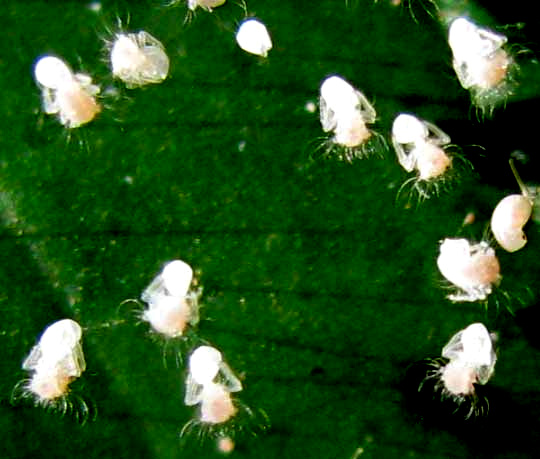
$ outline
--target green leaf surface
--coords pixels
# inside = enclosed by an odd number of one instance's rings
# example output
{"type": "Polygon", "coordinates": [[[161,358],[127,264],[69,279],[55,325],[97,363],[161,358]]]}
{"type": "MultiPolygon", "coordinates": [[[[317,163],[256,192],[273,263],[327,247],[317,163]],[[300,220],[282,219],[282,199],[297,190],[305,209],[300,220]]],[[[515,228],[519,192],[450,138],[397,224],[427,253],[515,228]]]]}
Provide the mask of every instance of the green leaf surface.
{"type": "MultiPolygon", "coordinates": [[[[540,354],[535,336],[540,262],[538,224],[527,225],[528,245],[515,255],[498,252],[504,278],[486,307],[474,303],[452,304],[436,264],[439,241],[447,237],[483,238],[493,208],[504,195],[518,192],[506,160],[516,148],[528,155],[529,166],[521,166],[525,181],[539,181],[536,116],[540,94],[536,29],[524,4],[517,2],[511,20],[527,26],[508,29],[525,50],[518,93],[490,119],[480,121],[454,74],[445,30],[429,2],[401,5],[386,1],[247,1],[248,12],[266,23],[275,45],[266,61],[240,51],[233,35],[245,12],[232,0],[210,14],[199,9],[187,25],[184,3],[169,8],[159,1],[102,3],[101,12],[92,11],[84,1],[12,1],[0,5],[0,27],[8,35],[0,59],[0,103],[3,109],[0,166],[1,323],[0,327],[0,454],[1,458],[80,457],[202,458],[219,456],[214,442],[180,437],[180,431],[196,412],[183,404],[186,354],[177,366],[170,349],[135,318],[136,305],[122,301],[137,298],[166,262],[179,257],[193,266],[204,289],[198,336],[219,348],[244,385],[238,397],[259,416],[240,420],[244,429],[258,435],[239,435],[232,458],[369,458],[534,457],[540,446],[540,354]],[[406,188],[396,197],[408,175],[399,167],[392,149],[349,163],[320,156],[323,139],[318,114],[305,110],[308,102],[317,103],[320,81],[337,73],[362,90],[378,111],[375,129],[387,138],[395,115],[405,110],[439,125],[476,168],[463,176],[452,190],[418,204],[406,188]],[[404,385],[407,366],[424,358],[439,356],[444,343],[457,331],[478,320],[499,335],[499,360],[492,380],[491,419],[449,428],[421,420],[404,385]],[[82,426],[73,420],[28,404],[10,404],[11,389],[26,375],[19,367],[45,326],[67,316],[83,326],[87,370],[72,389],[97,409],[97,419],[82,426]],[[31,75],[35,58],[48,52],[63,57],[75,69],[89,73],[102,87],[104,110],[93,123],[70,132],[41,111],[40,95],[31,75]],[[104,43],[116,30],[119,17],[127,30],[146,30],[163,42],[171,60],[170,76],[164,83],[128,91],[110,77],[104,43]],[[468,211],[477,216],[473,226],[461,226],[468,211]],[[270,426],[263,430],[261,410],[268,416],[270,426]]],[[[504,26],[504,18],[473,5],[470,13],[504,26]]]]}

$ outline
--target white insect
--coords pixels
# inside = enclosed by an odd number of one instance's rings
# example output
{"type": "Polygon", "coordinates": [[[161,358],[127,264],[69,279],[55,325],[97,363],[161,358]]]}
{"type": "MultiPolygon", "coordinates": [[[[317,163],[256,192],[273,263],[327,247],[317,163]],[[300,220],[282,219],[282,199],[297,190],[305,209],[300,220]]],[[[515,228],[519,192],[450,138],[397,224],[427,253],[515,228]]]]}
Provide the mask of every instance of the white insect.
{"type": "Polygon", "coordinates": [[[129,89],[130,88],[151,84],[160,83],[167,77],[169,69],[169,59],[161,42],[150,34],[144,31],[126,34],[122,33],[117,34],[110,52],[110,59],[113,75],[123,81],[129,89]]]}
{"type": "Polygon", "coordinates": [[[221,353],[215,348],[208,346],[199,346],[191,355],[189,359],[189,371],[186,382],[185,404],[189,406],[200,404],[200,413],[199,422],[206,424],[222,424],[235,416],[237,410],[230,393],[241,391],[242,387],[241,383],[227,364],[223,361],[221,353]]]}
{"type": "Polygon", "coordinates": [[[450,143],[450,137],[435,125],[409,114],[402,113],[395,118],[392,129],[392,141],[399,163],[408,172],[417,171],[419,181],[428,181],[440,178],[452,165],[452,159],[443,148],[450,143]]]}
{"type": "Polygon", "coordinates": [[[149,307],[142,312],[142,319],[149,322],[154,331],[163,335],[168,338],[173,338],[182,336],[189,325],[194,326],[199,322],[198,299],[201,293],[200,289],[190,290],[193,276],[193,270],[188,264],[180,260],[173,260],[165,265],[162,271],[142,293],[141,298],[149,307]]]}
{"type": "Polygon", "coordinates": [[[451,362],[458,363],[464,367],[471,367],[474,371],[475,381],[485,385],[491,377],[494,371],[494,367],[497,359],[493,346],[496,336],[489,333],[485,326],[480,323],[474,323],[455,334],[445,346],[442,351],[442,356],[446,358],[451,362]]]}
{"type": "Polygon", "coordinates": [[[514,194],[507,196],[500,201],[495,208],[491,220],[491,228],[496,240],[503,249],[509,252],[514,252],[524,247],[527,242],[526,234],[523,231],[523,227],[529,220],[533,211],[534,199],[526,186],[521,179],[514,165],[513,160],[510,160],[510,166],[521,190],[523,194],[514,194]]]}
{"type": "Polygon", "coordinates": [[[426,381],[432,379],[436,381],[434,388],[440,392],[443,399],[452,399],[458,406],[465,402],[470,402],[470,408],[465,413],[467,418],[474,414],[481,414],[489,406],[486,402],[483,406],[476,393],[475,384],[485,385],[493,375],[497,358],[493,346],[496,339],[496,334],[490,334],[484,325],[480,323],[474,323],[455,334],[443,348],[442,355],[446,360],[436,359],[429,363],[430,369],[425,379],[421,384],[419,391],[426,381]]]}
{"type": "MultiPolygon", "coordinates": [[[[41,336],[38,342],[33,348],[22,364],[24,370],[31,372],[30,378],[23,381],[23,397],[33,397],[37,404],[55,407],[56,400],[66,396],[69,390],[68,385],[85,371],[86,366],[81,344],[82,330],[78,323],[70,319],[65,319],[56,322],[47,327],[41,336]]],[[[67,406],[64,400],[62,410],[66,411],[67,406]]]]}
{"type": "Polygon", "coordinates": [[[320,108],[320,119],[322,127],[325,132],[333,132],[332,142],[346,149],[346,159],[350,159],[356,155],[355,151],[367,144],[374,133],[366,126],[375,122],[376,118],[376,113],[374,108],[369,102],[364,95],[341,77],[334,75],[325,79],[321,85],[319,102],[320,108]]]}
{"type": "Polygon", "coordinates": [[[271,38],[266,27],[262,22],[255,18],[249,18],[241,23],[236,33],[236,40],[240,48],[249,53],[258,55],[266,58],[268,53],[272,48],[272,43],[271,38]]]}
{"type": "Polygon", "coordinates": [[[492,344],[496,338],[495,334],[490,334],[484,325],[480,323],[474,323],[455,334],[443,349],[442,355],[450,361],[440,369],[440,379],[443,385],[444,394],[453,398],[458,401],[464,397],[475,395],[474,384],[485,385],[492,376],[497,358],[492,344]]]}
{"type": "Polygon", "coordinates": [[[48,114],[57,114],[61,123],[69,128],[75,128],[92,121],[101,110],[101,106],[96,101],[95,97],[100,91],[99,86],[93,84],[90,76],[80,73],[73,74],[72,70],[59,58],[52,56],[42,56],[36,63],[34,69],[34,76],[41,89],[43,110],[48,114]]]}
{"type": "Polygon", "coordinates": [[[482,108],[492,110],[496,104],[506,99],[512,90],[509,79],[509,72],[514,63],[513,59],[503,48],[508,39],[504,36],[497,34],[487,29],[479,27],[464,17],[458,17],[450,24],[448,42],[453,54],[453,67],[462,86],[471,91],[473,102],[482,108]]]}
{"type": "Polygon", "coordinates": [[[207,11],[211,12],[213,8],[223,5],[227,0],[187,0],[188,7],[191,11],[195,11],[199,7],[207,11]]]}
{"type": "Polygon", "coordinates": [[[485,242],[471,244],[467,239],[453,239],[447,238],[440,244],[440,254],[437,260],[438,267],[443,276],[458,288],[457,293],[447,296],[451,301],[458,302],[469,301],[471,302],[485,300],[492,291],[493,287],[499,284],[501,278],[499,262],[494,250],[485,242]]]}

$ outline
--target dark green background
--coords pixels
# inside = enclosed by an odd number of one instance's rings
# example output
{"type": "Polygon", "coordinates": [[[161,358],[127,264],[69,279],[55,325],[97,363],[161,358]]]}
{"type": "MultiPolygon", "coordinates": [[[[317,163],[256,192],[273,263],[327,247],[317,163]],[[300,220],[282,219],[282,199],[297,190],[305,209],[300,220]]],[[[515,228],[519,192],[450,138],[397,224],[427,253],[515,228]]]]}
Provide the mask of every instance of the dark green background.
{"type": "Polygon", "coordinates": [[[506,163],[511,150],[522,149],[530,162],[517,164],[526,180],[539,182],[538,161],[538,23],[525,2],[511,2],[512,10],[471,10],[491,24],[525,23],[505,30],[521,46],[522,82],[515,99],[481,124],[455,77],[443,27],[414,2],[415,23],[407,7],[391,7],[387,1],[248,1],[248,12],[263,19],[275,43],[267,61],[245,54],[237,48],[233,34],[244,12],[231,1],[211,14],[199,11],[189,25],[183,25],[185,7],[165,8],[161,2],[105,2],[99,15],[86,8],[86,2],[3,1],[1,2],[0,27],[4,34],[0,62],[0,204],[1,212],[0,363],[0,457],[134,457],[153,458],[216,457],[214,442],[179,441],[179,431],[194,413],[183,405],[183,367],[162,365],[163,345],[150,337],[146,324],[138,326],[123,299],[136,298],[166,261],[181,257],[198,270],[203,292],[199,334],[222,350],[231,367],[243,377],[242,402],[268,414],[272,427],[258,436],[239,438],[234,458],[350,458],[360,446],[373,458],[534,457],[540,442],[540,359],[536,335],[540,238],[537,224],[528,225],[529,243],[521,253],[500,255],[504,280],[486,308],[477,304],[450,304],[435,262],[440,238],[459,236],[482,238],[493,207],[506,194],[518,191],[506,163]],[[386,137],[396,113],[408,110],[444,128],[476,168],[449,193],[407,208],[407,199],[396,200],[397,191],[407,177],[391,151],[349,164],[316,156],[322,133],[317,115],[304,111],[306,101],[316,102],[321,79],[338,72],[364,92],[375,105],[379,118],[376,129],[386,137]],[[447,427],[417,417],[403,384],[406,366],[425,357],[435,357],[455,331],[480,320],[499,335],[499,356],[490,399],[492,418],[484,423],[447,427]],[[19,365],[46,325],[66,316],[82,323],[87,370],[73,388],[98,409],[97,421],[83,425],[28,405],[11,406],[11,389],[24,375],[19,365]],[[94,123],[68,134],[54,118],[40,114],[40,95],[32,76],[33,61],[43,53],[53,53],[92,75],[104,89],[116,84],[120,96],[104,95],[104,111],[94,123]],[[102,43],[115,29],[118,15],[130,30],[144,29],[162,40],[171,58],[171,76],[162,84],[130,92],[110,79],[102,43]],[[460,226],[467,212],[476,213],[476,224],[464,229],[460,226]]]}

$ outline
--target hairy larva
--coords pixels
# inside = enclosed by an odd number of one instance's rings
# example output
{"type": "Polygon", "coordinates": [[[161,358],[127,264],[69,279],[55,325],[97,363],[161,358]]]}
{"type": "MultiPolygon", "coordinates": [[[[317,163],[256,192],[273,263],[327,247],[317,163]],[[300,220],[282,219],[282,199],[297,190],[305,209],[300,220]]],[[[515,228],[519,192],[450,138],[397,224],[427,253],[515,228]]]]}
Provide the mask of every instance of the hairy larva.
{"type": "Polygon", "coordinates": [[[443,276],[457,288],[457,292],[448,296],[451,301],[459,302],[466,301],[471,302],[485,300],[492,291],[493,287],[499,284],[502,277],[500,273],[500,265],[494,250],[485,242],[471,243],[466,239],[455,239],[447,238],[441,242],[439,256],[437,260],[438,267],[443,276]]]}
{"type": "Polygon", "coordinates": [[[213,347],[209,346],[200,346],[191,353],[189,360],[189,372],[186,381],[186,386],[185,403],[189,406],[197,404],[201,402],[203,398],[203,391],[206,386],[211,387],[214,391],[213,384],[219,384],[228,392],[237,392],[242,390],[242,386],[240,381],[227,364],[223,361],[221,353],[213,347]]]}
{"type": "Polygon", "coordinates": [[[470,90],[473,102],[483,111],[491,114],[495,106],[504,102],[513,90],[512,71],[516,66],[512,57],[504,48],[507,38],[490,30],[478,26],[465,17],[457,17],[450,25],[448,37],[448,42],[453,54],[453,67],[463,88],[470,90]]]}
{"type": "Polygon", "coordinates": [[[452,180],[455,174],[450,174],[453,169],[453,157],[449,151],[450,137],[443,131],[432,123],[422,120],[411,114],[400,113],[394,120],[392,130],[392,142],[400,165],[408,172],[416,171],[416,176],[405,182],[403,186],[414,181],[414,189],[419,193],[421,198],[429,198],[432,193],[438,194],[441,187],[452,180]]]}
{"type": "Polygon", "coordinates": [[[184,401],[186,405],[191,406],[198,405],[197,416],[183,427],[181,435],[185,436],[197,429],[199,435],[210,435],[215,438],[233,437],[246,427],[242,424],[253,419],[253,412],[239,400],[231,395],[244,389],[238,378],[224,361],[220,352],[213,347],[205,345],[197,348],[190,354],[188,373],[185,383],[185,394],[184,401]]]}
{"type": "Polygon", "coordinates": [[[157,275],[147,288],[142,292],[141,299],[149,306],[142,313],[142,319],[150,324],[153,330],[167,338],[173,338],[182,336],[188,326],[194,326],[199,322],[198,301],[201,293],[201,289],[191,289],[193,270],[188,264],[181,260],[173,260],[165,265],[161,273],[157,275]]]}
{"type": "Polygon", "coordinates": [[[399,162],[406,171],[411,172],[416,169],[418,176],[418,180],[423,181],[433,180],[441,177],[452,166],[452,160],[443,147],[450,143],[450,137],[435,125],[409,114],[399,114],[394,121],[392,131],[392,140],[399,162]]]}
{"type": "Polygon", "coordinates": [[[82,331],[78,323],[70,319],[63,319],[48,326],[42,334],[38,342],[32,349],[23,362],[22,368],[30,373],[29,378],[22,380],[15,386],[12,396],[13,401],[20,399],[31,399],[35,404],[63,414],[73,410],[77,417],[81,416],[83,421],[88,417],[88,407],[82,398],[69,393],[69,385],[85,371],[86,365],[81,345],[82,331]]]}
{"type": "Polygon", "coordinates": [[[334,75],[325,79],[321,85],[319,102],[320,110],[320,121],[324,132],[332,132],[331,144],[339,149],[338,155],[344,159],[350,161],[355,158],[369,154],[371,150],[378,147],[369,144],[373,140],[380,140],[380,136],[369,129],[368,125],[374,123],[376,119],[376,113],[374,108],[363,94],[338,75],[334,75]]]}
{"type": "Polygon", "coordinates": [[[485,385],[492,377],[497,359],[493,345],[496,339],[496,335],[489,332],[482,323],[474,323],[455,334],[443,348],[442,353],[443,358],[429,359],[423,363],[426,370],[425,376],[421,382],[418,391],[433,391],[441,396],[441,402],[449,402],[453,407],[450,412],[454,414],[459,412],[463,414],[465,418],[487,414],[489,405],[486,399],[478,395],[476,385],[485,385]]]}
{"type": "Polygon", "coordinates": [[[167,77],[169,69],[169,59],[161,42],[150,34],[144,31],[140,31],[136,33],[117,33],[115,39],[110,48],[110,60],[113,76],[122,80],[128,88],[152,84],[160,83],[167,77]]]}
{"type": "Polygon", "coordinates": [[[34,69],[34,76],[41,89],[43,110],[48,114],[57,114],[61,123],[68,128],[76,128],[93,120],[101,110],[101,106],[97,102],[95,97],[100,91],[99,86],[93,84],[90,76],[80,73],[74,74],[64,61],[54,56],[42,56],[36,63],[34,69]]]}

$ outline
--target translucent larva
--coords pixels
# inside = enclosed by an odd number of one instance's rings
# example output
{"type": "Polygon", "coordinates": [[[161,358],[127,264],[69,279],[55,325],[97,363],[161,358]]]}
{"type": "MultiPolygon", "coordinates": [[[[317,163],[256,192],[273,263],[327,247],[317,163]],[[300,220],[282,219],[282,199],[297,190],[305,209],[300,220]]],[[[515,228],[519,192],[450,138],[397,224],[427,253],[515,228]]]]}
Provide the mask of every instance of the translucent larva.
{"type": "Polygon", "coordinates": [[[121,33],[117,34],[110,51],[110,59],[113,75],[123,81],[129,89],[130,88],[151,84],[160,83],[167,77],[169,69],[169,59],[163,46],[160,41],[145,31],[138,31],[140,32],[127,34],[121,33]]]}
{"type": "Polygon", "coordinates": [[[75,378],[80,376],[85,369],[85,361],[81,346],[82,330],[78,323],[70,319],[65,319],[56,322],[47,327],[41,336],[39,342],[32,349],[30,353],[24,361],[22,366],[25,370],[30,371],[39,372],[53,368],[61,368],[67,375],[75,378]]]}
{"type": "Polygon", "coordinates": [[[527,242],[527,238],[523,230],[524,225],[528,222],[532,214],[534,201],[525,185],[521,180],[511,159],[510,164],[515,177],[522,191],[522,195],[515,194],[507,196],[500,201],[495,208],[491,220],[491,227],[494,237],[502,248],[509,252],[514,252],[524,247],[527,242]]]}
{"type": "Polygon", "coordinates": [[[448,400],[454,404],[453,413],[461,411],[466,418],[487,413],[488,404],[486,400],[481,400],[478,396],[475,385],[485,385],[490,379],[494,372],[494,368],[497,358],[493,346],[496,336],[490,333],[482,323],[475,323],[456,333],[443,348],[442,353],[443,358],[432,360],[427,363],[428,369],[425,378],[420,384],[419,391],[423,390],[431,383],[431,388],[427,388],[440,394],[442,401],[448,400]]]}
{"type": "Polygon", "coordinates": [[[499,284],[502,277],[500,273],[500,265],[494,250],[485,242],[471,244],[467,239],[451,239],[447,238],[440,244],[440,252],[437,262],[441,274],[457,288],[457,292],[448,296],[451,301],[458,302],[469,301],[471,302],[485,300],[492,291],[493,287],[499,284]]]}
{"type": "Polygon", "coordinates": [[[513,91],[512,70],[516,65],[511,57],[503,47],[507,41],[506,37],[480,27],[463,17],[458,17],[450,24],[448,42],[453,54],[453,67],[462,86],[471,91],[473,103],[483,110],[491,113],[494,107],[505,101],[513,91]]]}
{"type": "Polygon", "coordinates": [[[182,336],[188,326],[194,326],[199,322],[198,299],[201,293],[201,289],[191,289],[193,270],[188,264],[180,260],[173,260],[165,265],[162,271],[142,293],[141,298],[149,307],[142,312],[142,319],[150,324],[153,330],[167,338],[173,338],[182,336]]]}
{"type": "Polygon", "coordinates": [[[481,384],[485,384],[492,376],[497,358],[493,346],[496,336],[490,333],[482,323],[474,323],[455,334],[445,346],[442,351],[442,356],[453,362],[459,361],[462,364],[474,368],[475,374],[475,379],[481,384]]]}
{"type": "Polygon", "coordinates": [[[266,429],[269,425],[267,416],[261,409],[254,412],[233,394],[243,390],[242,383],[223,359],[222,354],[214,347],[203,345],[195,349],[190,355],[188,365],[188,374],[185,381],[185,392],[184,401],[187,406],[198,406],[197,415],[182,428],[181,436],[187,439],[191,434],[195,434],[199,440],[209,437],[214,441],[219,441],[219,450],[225,453],[232,451],[237,437],[246,432],[253,433],[255,429],[260,430],[266,429]]]}
{"type": "Polygon", "coordinates": [[[64,61],[54,56],[44,56],[37,60],[34,69],[34,76],[41,89],[43,110],[49,114],[57,114],[61,123],[69,128],[76,128],[93,120],[101,110],[101,106],[97,102],[95,96],[100,92],[100,88],[92,83],[91,77],[80,73],[74,74],[64,61]]]}
{"type": "Polygon", "coordinates": [[[331,142],[342,149],[340,156],[347,161],[370,153],[371,147],[368,142],[374,138],[379,139],[379,136],[369,129],[368,125],[374,123],[376,119],[376,111],[363,94],[339,76],[330,76],[323,81],[320,88],[320,119],[323,130],[333,134],[331,142]]]}
{"type": "Polygon", "coordinates": [[[64,319],[52,324],[45,329],[38,342],[32,349],[22,364],[22,368],[30,373],[30,377],[17,384],[13,392],[13,399],[24,398],[31,398],[36,404],[50,409],[59,411],[63,414],[76,408],[77,417],[81,414],[84,420],[88,414],[88,408],[82,399],[78,398],[70,400],[69,395],[69,385],[85,371],[86,365],[81,345],[82,331],[78,323],[70,319],[64,319]],[[73,401],[77,401],[78,406],[74,406],[73,401]]]}
{"type": "Polygon", "coordinates": [[[399,114],[394,121],[392,129],[392,141],[399,163],[408,172],[417,171],[415,186],[419,193],[425,197],[429,197],[429,186],[433,184],[438,191],[437,184],[444,179],[452,165],[452,158],[445,148],[450,142],[450,137],[438,127],[411,114],[399,114]]]}
{"type": "Polygon", "coordinates": [[[189,372],[186,381],[186,392],[184,401],[186,405],[191,406],[202,402],[204,397],[204,387],[210,387],[211,391],[215,391],[214,385],[217,384],[223,387],[226,392],[237,392],[242,390],[242,384],[227,364],[223,361],[221,353],[216,349],[210,346],[200,346],[190,355],[189,362],[189,372]]]}
{"type": "Polygon", "coordinates": [[[224,361],[220,352],[211,346],[201,346],[194,350],[189,359],[189,369],[185,384],[185,394],[184,401],[187,406],[199,405],[198,416],[185,425],[182,431],[182,436],[188,433],[195,427],[199,427],[204,433],[211,433],[218,437],[233,435],[237,418],[242,412],[251,416],[251,410],[232,397],[232,393],[242,391],[242,384],[238,378],[224,361]]]}
{"type": "Polygon", "coordinates": [[[475,323],[454,335],[443,349],[442,355],[450,361],[439,370],[444,393],[448,396],[459,400],[463,397],[475,395],[475,384],[485,385],[492,376],[497,358],[493,346],[495,335],[489,333],[485,326],[480,323],[475,323]]]}
{"type": "Polygon", "coordinates": [[[271,38],[265,25],[257,19],[253,18],[249,18],[241,23],[236,33],[236,41],[240,48],[249,53],[258,55],[266,58],[268,53],[272,48],[272,43],[271,38]]]}

